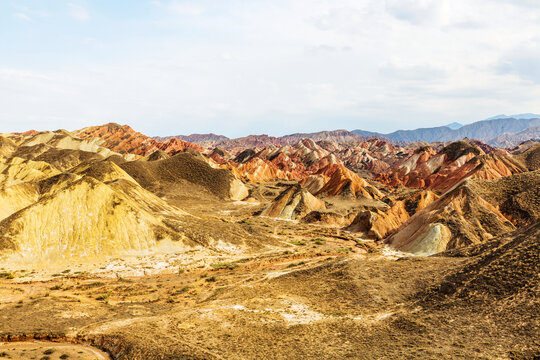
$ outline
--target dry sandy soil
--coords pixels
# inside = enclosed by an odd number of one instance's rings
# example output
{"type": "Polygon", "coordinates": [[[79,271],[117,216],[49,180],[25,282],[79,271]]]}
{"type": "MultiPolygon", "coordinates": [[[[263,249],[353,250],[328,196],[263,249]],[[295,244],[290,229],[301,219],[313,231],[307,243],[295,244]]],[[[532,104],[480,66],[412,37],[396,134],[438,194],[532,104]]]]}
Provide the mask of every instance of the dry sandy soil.
{"type": "MultiPolygon", "coordinates": [[[[192,198],[177,191],[161,194],[170,204],[178,204],[211,226],[236,224],[259,241],[266,241],[263,247],[239,251],[233,249],[168,251],[112,258],[100,263],[65,264],[55,268],[41,269],[6,263],[0,265],[0,342],[0,358],[25,359],[74,359],[292,359],[535,359],[540,355],[537,287],[522,301],[529,301],[523,311],[491,311],[513,301],[514,294],[489,302],[476,301],[433,296],[441,292],[437,289],[475,259],[457,254],[433,257],[414,257],[390,251],[383,246],[332,227],[252,216],[263,207],[265,192],[270,199],[279,193],[279,184],[271,184],[265,189],[259,189],[262,202],[228,202],[210,198],[192,198]]],[[[532,266],[538,272],[538,260],[532,266]]]]}

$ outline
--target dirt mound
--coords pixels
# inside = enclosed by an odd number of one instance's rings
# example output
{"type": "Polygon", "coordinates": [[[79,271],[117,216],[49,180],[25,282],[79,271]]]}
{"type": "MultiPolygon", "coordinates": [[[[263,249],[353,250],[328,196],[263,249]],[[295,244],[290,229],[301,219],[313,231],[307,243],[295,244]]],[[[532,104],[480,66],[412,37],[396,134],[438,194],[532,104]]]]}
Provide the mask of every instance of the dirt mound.
{"type": "Polygon", "coordinates": [[[315,197],[300,185],[293,185],[284,191],[261,212],[262,216],[274,217],[293,220],[302,218],[303,217],[312,211],[324,209],[325,207],[325,203],[315,197]]]}
{"type": "Polygon", "coordinates": [[[509,220],[517,226],[521,226],[530,224],[536,221],[540,218],[540,188],[540,170],[505,177],[490,181],[475,180],[474,183],[476,193],[498,208],[509,220]]]}
{"type": "Polygon", "coordinates": [[[142,186],[153,191],[168,184],[174,183],[181,179],[200,186],[219,198],[226,199],[240,200],[246,197],[248,194],[247,188],[227,170],[221,169],[214,169],[205,161],[187,153],[182,153],[168,159],[149,162],[143,161],[126,162],[119,166],[122,168],[142,186]]]}
{"type": "MultiPolygon", "coordinates": [[[[427,291],[426,302],[437,302],[452,303],[456,301],[479,302],[488,303],[491,307],[495,304],[514,309],[519,309],[520,314],[529,314],[531,330],[538,332],[540,329],[537,318],[535,322],[533,314],[537,314],[540,306],[539,298],[540,290],[538,279],[540,271],[540,223],[537,222],[531,226],[523,228],[494,240],[490,245],[490,248],[483,247],[483,251],[468,264],[460,270],[448,276],[437,286],[427,291]],[[499,302],[504,299],[504,303],[494,303],[494,299],[499,302]]],[[[494,305],[494,311],[500,311],[503,309],[495,309],[494,305]]]]}
{"type": "Polygon", "coordinates": [[[148,161],[153,161],[164,160],[170,158],[170,156],[166,153],[164,151],[158,150],[146,157],[147,162],[148,161]]]}
{"type": "Polygon", "coordinates": [[[540,170],[540,144],[537,143],[533,146],[532,146],[527,150],[523,152],[516,156],[517,159],[523,162],[526,167],[531,171],[540,170]]]}

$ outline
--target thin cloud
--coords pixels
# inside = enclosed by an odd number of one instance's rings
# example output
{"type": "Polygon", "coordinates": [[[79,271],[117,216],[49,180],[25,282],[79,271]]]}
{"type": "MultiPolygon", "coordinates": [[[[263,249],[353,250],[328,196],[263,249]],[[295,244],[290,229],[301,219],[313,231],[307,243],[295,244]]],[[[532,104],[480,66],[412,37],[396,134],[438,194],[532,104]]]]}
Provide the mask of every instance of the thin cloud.
{"type": "Polygon", "coordinates": [[[91,18],[89,11],[84,7],[83,6],[72,3],[68,3],[70,14],[75,20],[82,21],[87,21],[91,18]]]}
{"type": "MultiPolygon", "coordinates": [[[[113,21],[89,22],[81,29],[69,28],[74,23],[45,21],[40,26],[41,36],[28,37],[17,29],[16,19],[5,24],[5,32],[13,44],[24,43],[27,51],[36,55],[22,62],[14,47],[0,48],[0,57],[8,64],[21,64],[19,69],[0,69],[0,123],[25,128],[38,127],[41,118],[48,128],[76,127],[107,121],[126,123],[150,134],[220,132],[235,136],[257,133],[305,132],[317,128],[361,128],[389,132],[403,126],[418,127],[481,119],[499,113],[540,112],[540,51],[537,45],[540,23],[529,6],[510,5],[510,0],[340,0],[250,1],[150,0],[124,11],[111,1],[66,0],[58,6],[46,6],[52,14],[78,12],[79,21],[88,21],[94,11],[113,21]]],[[[10,13],[23,13],[37,22],[40,16],[36,9],[14,8],[10,13]]]]}
{"type": "Polygon", "coordinates": [[[194,3],[186,2],[175,1],[169,2],[155,1],[150,2],[155,6],[163,8],[168,11],[177,15],[191,16],[195,16],[203,14],[205,12],[205,8],[202,6],[194,3]]]}
{"type": "Polygon", "coordinates": [[[386,0],[385,5],[388,12],[397,19],[409,22],[416,25],[423,24],[438,20],[441,16],[442,8],[444,5],[444,0],[386,0]]]}
{"type": "Polygon", "coordinates": [[[26,21],[30,22],[31,20],[31,18],[25,14],[23,13],[15,13],[14,12],[13,17],[26,21]]]}

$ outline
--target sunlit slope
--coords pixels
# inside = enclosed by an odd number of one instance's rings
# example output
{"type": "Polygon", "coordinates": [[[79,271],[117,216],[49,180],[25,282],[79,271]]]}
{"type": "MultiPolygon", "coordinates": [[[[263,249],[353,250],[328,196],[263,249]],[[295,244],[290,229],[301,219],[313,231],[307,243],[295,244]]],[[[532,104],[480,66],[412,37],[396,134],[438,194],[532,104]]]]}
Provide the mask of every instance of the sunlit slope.
{"type": "Polygon", "coordinates": [[[490,180],[468,179],[413,216],[393,235],[385,241],[398,250],[420,254],[428,255],[473,244],[481,243],[512,230],[517,226],[527,225],[537,221],[540,215],[540,172],[536,171],[490,180]]]}
{"type": "Polygon", "coordinates": [[[0,222],[0,249],[8,249],[22,256],[27,260],[36,258],[53,260],[65,258],[89,258],[150,249],[160,240],[169,239],[176,241],[184,240],[188,242],[181,234],[165,225],[164,220],[170,216],[188,216],[179,210],[170,206],[155,196],[130,181],[119,180],[106,184],[89,176],[63,178],[59,177],[56,183],[41,194],[39,200],[31,205],[17,212],[0,222]]]}

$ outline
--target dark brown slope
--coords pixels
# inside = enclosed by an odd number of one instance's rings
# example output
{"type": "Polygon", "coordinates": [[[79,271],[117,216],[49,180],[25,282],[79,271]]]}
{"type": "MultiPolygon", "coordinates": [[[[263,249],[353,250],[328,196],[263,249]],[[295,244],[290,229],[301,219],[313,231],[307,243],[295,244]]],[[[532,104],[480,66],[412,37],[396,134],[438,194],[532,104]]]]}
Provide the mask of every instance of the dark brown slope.
{"type": "Polygon", "coordinates": [[[63,149],[54,148],[47,145],[39,144],[39,145],[19,147],[13,155],[29,160],[42,161],[50,164],[62,171],[67,171],[76,166],[84,162],[94,161],[103,159],[102,155],[93,152],[89,152],[81,150],[63,149]]]}
{"type": "Polygon", "coordinates": [[[516,158],[524,163],[524,164],[530,171],[539,170],[540,168],[540,143],[537,143],[525,151],[516,155],[516,158]]]}
{"type": "MultiPolygon", "coordinates": [[[[493,300],[507,300],[507,305],[514,307],[518,305],[539,309],[539,285],[538,276],[540,272],[540,222],[537,221],[533,224],[497,238],[485,244],[475,246],[471,248],[469,254],[479,254],[460,270],[448,276],[437,286],[431,289],[427,293],[426,301],[443,301],[447,303],[451,303],[457,300],[465,300],[469,302],[487,302],[492,303],[493,300]]],[[[450,252],[441,254],[455,256],[457,252],[450,252]]],[[[538,321],[535,326],[540,330],[538,321]]]]}
{"type": "Polygon", "coordinates": [[[230,198],[231,183],[236,180],[232,174],[227,170],[221,169],[214,169],[210,165],[200,158],[189,153],[181,153],[168,159],[153,161],[141,161],[127,162],[119,165],[142,186],[147,189],[158,193],[164,190],[172,184],[185,184],[185,181],[198,186],[219,198],[226,199],[230,198]]]}

